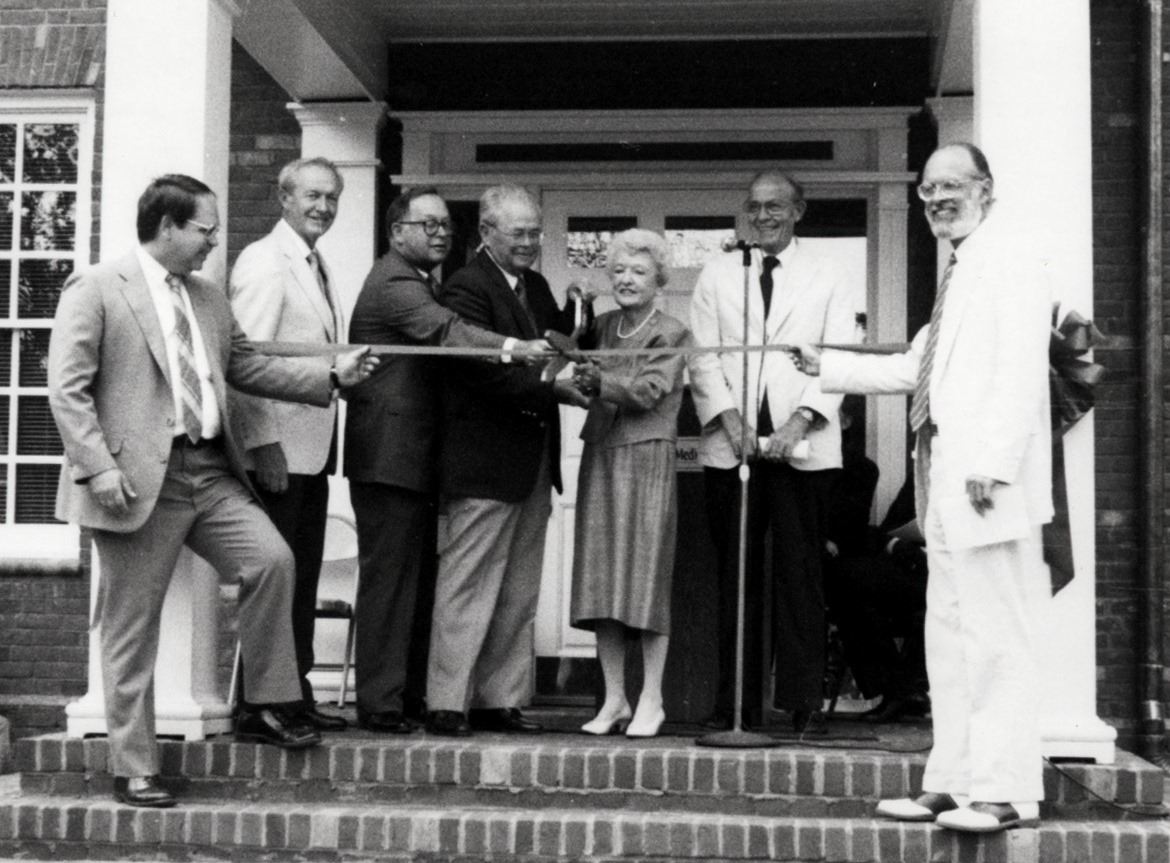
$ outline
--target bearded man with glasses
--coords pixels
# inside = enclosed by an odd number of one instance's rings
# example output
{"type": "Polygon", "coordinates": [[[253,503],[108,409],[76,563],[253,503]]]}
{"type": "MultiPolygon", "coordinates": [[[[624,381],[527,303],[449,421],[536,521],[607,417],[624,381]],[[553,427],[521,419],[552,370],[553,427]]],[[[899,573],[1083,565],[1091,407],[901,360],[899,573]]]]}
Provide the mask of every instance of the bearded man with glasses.
{"type": "MultiPolygon", "coordinates": [[[[384,357],[379,374],[354,390],[349,399],[343,462],[357,523],[359,550],[359,584],[356,602],[356,692],[358,725],[380,733],[409,733],[418,727],[414,720],[425,715],[424,696],[435,540],[436,449],[438,442],[438,366],[434,356],[398,355],[384,357]]],[[[521,340],[472,325],[436,301],[438,282],[434,273],[451,249],[453,229],[446,204],[433,187],[407,190],[390,204],[385,217],[391,249],[375,263],[360,292],[351,317],[350,341],[361,344],[438,346],[499,349],[507,362],[549,348],[542,339],[521,340]]]]}

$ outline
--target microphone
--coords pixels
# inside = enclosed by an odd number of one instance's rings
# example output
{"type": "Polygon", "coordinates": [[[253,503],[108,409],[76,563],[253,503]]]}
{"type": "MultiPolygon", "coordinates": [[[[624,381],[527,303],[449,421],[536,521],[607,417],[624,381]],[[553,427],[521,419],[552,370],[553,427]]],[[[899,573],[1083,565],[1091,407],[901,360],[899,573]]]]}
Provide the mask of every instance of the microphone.
{"type": "Polygon", "coordinates": [[[747,252],[754,248],[758,248],[760,244],[750,242],[734,236],[727,236],[720,242],[722,252],[729,252],[736,249],[747,252]]]}

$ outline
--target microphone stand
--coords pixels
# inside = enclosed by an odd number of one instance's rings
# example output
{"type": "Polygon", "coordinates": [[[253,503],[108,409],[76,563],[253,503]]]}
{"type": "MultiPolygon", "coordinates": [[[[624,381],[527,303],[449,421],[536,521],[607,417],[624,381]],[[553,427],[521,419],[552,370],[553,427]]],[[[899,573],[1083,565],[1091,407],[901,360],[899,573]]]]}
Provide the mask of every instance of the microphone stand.
{"type": "MultiPolygon", "coordinates": [[[[698,745],[725,748],[774,747],[780,745],[779,741],[768,735],[745,730],[743,726],[742,705],[744,681],[745,602],[747,555],[747,535],[750,468],[748,461],[749,426],[748,421],[749,360],[747,352],[742,352],[743,378],[741,408],[741,446],[739,470],[740,491],[738,565],[735,681],[732,729],[704,734],[695,741],[698,745]]],[[[752,245],[740,239],[734,246],[742,251],[743,282],[743,345],[748,345],[749,333],[750,271],[752,245]]]]}

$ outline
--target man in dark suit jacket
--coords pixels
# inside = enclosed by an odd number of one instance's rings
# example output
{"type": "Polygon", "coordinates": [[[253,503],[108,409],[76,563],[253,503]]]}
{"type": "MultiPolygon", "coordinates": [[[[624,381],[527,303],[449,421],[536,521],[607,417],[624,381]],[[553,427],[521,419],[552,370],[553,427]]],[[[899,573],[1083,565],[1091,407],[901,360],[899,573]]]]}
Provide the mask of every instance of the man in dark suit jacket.
{"type": "MultiPolygon", "coordinates": [[[[367,729],[387,733],[409,733],[418,726],[403,711],[412,699],[420,706],[424,698],[429,602],[415,609],[425,565],[433,558],[435,522],[435,456],[438,438],[439,388],[435,358],[407,354],[386,357],[377,374],[350,394],[346,422],[344,468],[357,521],[360,575],[356,604],[356,691],[358,724],[367,729]]],[[[435,299],[437,285],[432,272],[450,252],[452,228],[446,204],[433,187],[407,191],[389,205],[386,218],[391,250],[373,265],[352,311],[350,341],[363,344],[420,345],[500,349],[508,359],[548,348],[544,340],[523,341],[470,325],[435,299]]],[[[423,596],[429,596],[428,584],[422,584],[423,596]]]]}
{"type": "MultiPolygon", "coordinates": [[[[538,368],[449,361],[445,369],[440,481],[448,522],[447,537],[440,544],[440,567],[436,585],[427,686],[430,732],[463,737],[474,727],[497,731],[534,732],[541,726],[523,716],[518,707],[531,698],[535,616],[552,485],[560,491],[558,402],[588,404],[568,381],[544,381],[538,368]],[[464,711],[473,706],[470,726],[464,711]]],[[[521,338],[536,338],[546,330],[572,331],[571,316],[558,310],[546,280],[530,269],[541,247],[540,210],[532,196],[519,186],[497,186],[485,191],[480,204],[480,232],[484,248],[442,288],[441,301],[470,322],[521,338]]]]}
{"type": "Polygon", "coordinates": [[[184,543],[240,586],[240,633],[250,705],[242,705],[236,724],[236,738],[300,749],[320,742],[316,729],[293,720],[282,707],[301,698],[290,626],[294,568],[291,552],[255,498],[232,427],[226,385],[251,394],[328,406],[337,387],[358,383],[378,361],[357,350],[339,357],[333,370],[325,360],[288,360],[257,354],[236,323],[223,289],[194,275],[216,244],[219,227],[215,194],[203,183],[185,175],[168,175],[152,181],[138,202],[137,231],[141,245],[123,259],[79,271],[69,281],[58,305],[49,351],[49,399],[65,452],[57,499],[57,518],[91,528],[101,564],[94,622],[99,626],[107,725],[115,799],[137,806],[171,807],[175,798],[157,783],[159,757],[154,728],[153,679],[163,601],[178,555],[184,543]]]}

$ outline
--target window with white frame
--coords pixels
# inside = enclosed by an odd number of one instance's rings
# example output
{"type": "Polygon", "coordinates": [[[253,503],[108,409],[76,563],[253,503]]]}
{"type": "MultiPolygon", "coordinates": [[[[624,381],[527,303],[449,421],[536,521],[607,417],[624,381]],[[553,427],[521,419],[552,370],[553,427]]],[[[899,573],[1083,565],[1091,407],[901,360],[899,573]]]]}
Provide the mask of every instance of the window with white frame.
{"type": "Polygon", "coordinates": [[[53,317],[64,282],[75,269],[90,262],[91,176],[93,137],[93,109],[91,100],[0,100],[0,529],[12,530],[11,526],[52,524],[55,495],[63,448],[50,412],[47,393],[47,355],[53,317]]]}

